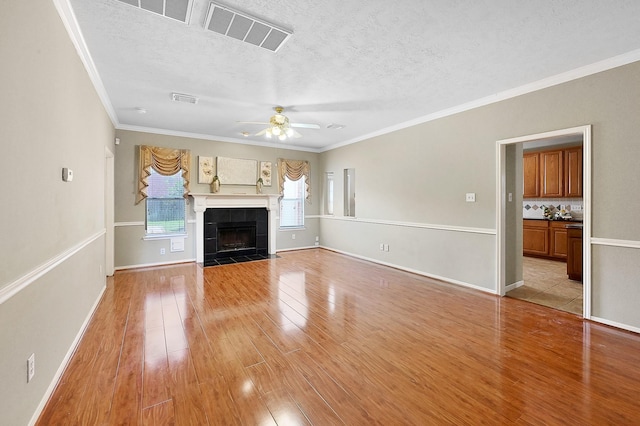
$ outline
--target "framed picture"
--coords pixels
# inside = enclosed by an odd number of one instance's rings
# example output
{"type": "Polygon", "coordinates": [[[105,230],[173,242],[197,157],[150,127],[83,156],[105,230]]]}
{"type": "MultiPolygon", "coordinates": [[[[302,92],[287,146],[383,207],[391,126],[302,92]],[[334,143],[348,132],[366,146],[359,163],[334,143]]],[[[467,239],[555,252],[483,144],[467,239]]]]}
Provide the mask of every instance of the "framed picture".
{"type": "Polygon", "coordinates": [[[199,168],[198,169],[198,183],[205,184],[210,184],[212,181],[214,174],[215,176],[213,165],[213,157],[209,157],[199,156],[198,161],[199,168]]]}
{"type": "Polygon", "coordinates": [[[255,186],[258,178],[257,173],[258,162],[255,160],[239,159],[223,157],[217,157],[217,175],[222,185],[248,185],[255,186]]]}
{"type": "Polygon", "coordinates": [[[260,175],[259,177],[263,179],[263,185],[266,186],[271,186],[272,184],[272,163],[267,161],[261,161],[260,164],[260,175]]]}

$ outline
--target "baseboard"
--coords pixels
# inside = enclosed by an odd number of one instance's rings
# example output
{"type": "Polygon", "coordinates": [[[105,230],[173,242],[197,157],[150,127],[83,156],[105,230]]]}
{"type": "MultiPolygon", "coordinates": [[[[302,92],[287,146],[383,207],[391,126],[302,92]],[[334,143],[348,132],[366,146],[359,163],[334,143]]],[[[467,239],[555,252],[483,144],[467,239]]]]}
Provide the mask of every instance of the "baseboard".
{"type": "Polygon", "coordinates": [[[469,283],[425,272],[387,262],[380,261],[380,260],[358,255],[348,252],[324,246],[320,246],[320,248],[346,255],[352,257],[400,270],[440,281],[488,293],[492,294],[496,294],[498,293],[494,290],[482,287],[469,283]]]}
{"type": "Polygon", "coordinates": [[[515,289],[524,285],[524,281],[522,280],[517,282],[516,282],[509,285],[505,286],[505,293],[515,289]]]}
{"type": "Polygon", "coordinates": [[[301,250],[305,250],[317,248],[322,248],[319,246],[302,246],[304,247],[286,248],[282,249],[278,249],[277,248],[276,253],[280,252],[284,252],[301,250]]]}
{"type": "Polygon", "coordinates": [[[632,332],[640,334],[640,328],[617,322],[593,316],[591,316],[590,320],[596,322],[606,325],[618,328],[632,332]]]}
{"type": "Polygon", "coordinates": [[[173,261],[161,262],[142,264],[130,265],[118,266],[114,268],[117,271],[121,270],[134,269],[150,267],[175,265],[183,263],[187,263],[196,262],[195,258],[191,259],[186,259],[173,261]]]}
{"type": "Polygon", "coordinates": [[[43,397],[32,417],[29,422],[29,426],[35,425],[56,387],[75,351],[99,304],[106,289],[106,282],[84,321],[79,331],[62,361],[43,397]]]}

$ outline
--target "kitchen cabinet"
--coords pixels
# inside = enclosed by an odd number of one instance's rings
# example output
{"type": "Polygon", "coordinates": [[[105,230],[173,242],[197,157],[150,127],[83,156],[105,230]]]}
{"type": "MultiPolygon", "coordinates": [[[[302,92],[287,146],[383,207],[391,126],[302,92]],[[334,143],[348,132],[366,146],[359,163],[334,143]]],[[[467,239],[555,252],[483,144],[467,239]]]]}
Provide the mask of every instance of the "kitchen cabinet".
{"type": "Polygon", "coordinates": [[[523,198],[533,198],[540,197],[540,178],[539,155],[536,151],[535,153],[523,153],[523,176],[524,180],[523,193],[523,198]]]}
{"type": "Polygon", "coordinates": [[[564,154],[565,167],[564,180],[565,178],[564,187],[564,192],[566,197],[582,197],[582,188],[583,172],[582,168],[583,158],[583,152],[582,147],[572,147],[574,148],[565,149],[564,154]]]}
{"type": "Polygon", "coordinates": [[[523,255],[548,258],[556,260],[566,260],[568,247],[567,232],[566,226],[568,222],[560,221],[537,220],[523,219],[523,255]]]}
{"type": "Polygon", "coordinates": [[[550,226],[549,230],[550,236],[550,248],[549,255],[554,258],[565,259],[567,258],[567,235],[566,222],[550,222],[550,226]]]}
{"type": "Polygon", "coordinates": [[[567,258],[567,274],[569,279],[573,280],[582,281],[582,227],[571,227],[567,229],[567,247],[568,251],[567,258]]]}
{"type": "Polygon", "coordinates": [[[523,154],[523,198],[548,198],[571,197],[582,197],[582,181],[583,177],[582,166],[582,146],[545,151],[527,152],[523,154]]]}
{"type": "Polygon", "coordinates": [[[540,153],[540,175],[541,185],[540,196],[544,198],[555,197],[560,197],[564,196],[564,170],[563,153],[562,149],[557,151],[545,151],[540,153]]]}
{"type": "Polygon", "coordinates": [[[527,255],[542,256],[548,256],[549,252],[549,242],[548,221],[542,220],[525,220],[523,222],[523,254],[527,255]]]}

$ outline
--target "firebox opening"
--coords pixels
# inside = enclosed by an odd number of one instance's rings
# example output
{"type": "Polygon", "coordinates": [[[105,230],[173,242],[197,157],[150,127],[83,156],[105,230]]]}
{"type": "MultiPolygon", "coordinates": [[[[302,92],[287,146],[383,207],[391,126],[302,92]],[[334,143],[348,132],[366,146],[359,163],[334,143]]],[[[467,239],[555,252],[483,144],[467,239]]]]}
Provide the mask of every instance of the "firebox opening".
{"type": "Polygon", "coordinates": [[[241,251],[243,250],[256,249],[256,226],[255,222],[228,222],[226,223],[218,223],[217,230],[217,240],[218,244],[217,251],[219,254],[224,253],[241,251]]]}

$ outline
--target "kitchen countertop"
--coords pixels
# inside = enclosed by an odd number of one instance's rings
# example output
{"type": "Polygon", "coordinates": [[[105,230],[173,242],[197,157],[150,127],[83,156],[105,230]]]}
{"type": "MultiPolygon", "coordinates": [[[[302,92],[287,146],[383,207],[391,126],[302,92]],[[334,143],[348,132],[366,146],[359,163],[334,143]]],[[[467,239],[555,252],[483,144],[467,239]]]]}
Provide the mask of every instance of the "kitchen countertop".
{"type": "Polygon", "coordinates": [[[523,220],[535,220],[540,221],[557,222],[578,223],[582,224],[583,220],[584,219],[555,219],[535,218],[523,218],[523,220]]]}

